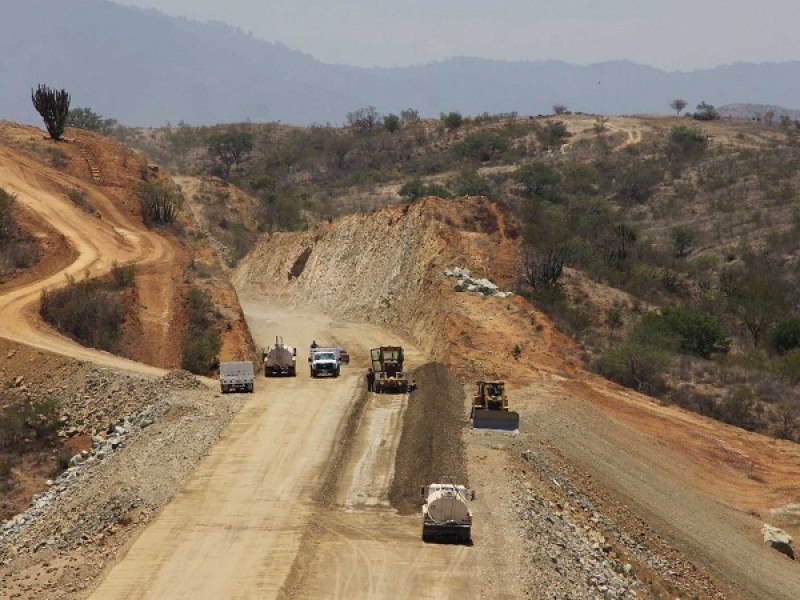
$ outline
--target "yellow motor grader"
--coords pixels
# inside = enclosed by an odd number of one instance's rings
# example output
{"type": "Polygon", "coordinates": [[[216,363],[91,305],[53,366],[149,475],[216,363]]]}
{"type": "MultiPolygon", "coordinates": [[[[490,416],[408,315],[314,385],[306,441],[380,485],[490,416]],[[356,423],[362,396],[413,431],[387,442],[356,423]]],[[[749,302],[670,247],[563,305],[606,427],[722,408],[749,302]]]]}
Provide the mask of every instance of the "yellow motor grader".
{"type": "Polygon", "coordinates": [[[508,410],[508,401],[504,387],[504,381],[498,380],[478,380],[476,393],[473,399],[471,414],[473,428],[482,429],[496,429],[512,431],[519,429],[519,413],[508,410]]]}

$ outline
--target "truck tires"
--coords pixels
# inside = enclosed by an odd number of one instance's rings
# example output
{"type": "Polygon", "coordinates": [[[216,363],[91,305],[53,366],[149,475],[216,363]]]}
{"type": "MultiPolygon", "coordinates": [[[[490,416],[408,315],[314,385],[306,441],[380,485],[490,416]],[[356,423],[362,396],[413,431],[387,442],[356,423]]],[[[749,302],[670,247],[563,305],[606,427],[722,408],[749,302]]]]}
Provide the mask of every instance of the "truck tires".
{"type": "Polygon", "coordinates": [[[288,375],[292,377],[295,377],[296,375],[296,368],[294,367],[289,367],[288,370],[288,375]]]}
{"type": "Polygon", "coordinates": [[[253,393],[254,391],[254,385],[255,384],[251,383],[247,385],[247,392],[249,393],[253,393]]]}

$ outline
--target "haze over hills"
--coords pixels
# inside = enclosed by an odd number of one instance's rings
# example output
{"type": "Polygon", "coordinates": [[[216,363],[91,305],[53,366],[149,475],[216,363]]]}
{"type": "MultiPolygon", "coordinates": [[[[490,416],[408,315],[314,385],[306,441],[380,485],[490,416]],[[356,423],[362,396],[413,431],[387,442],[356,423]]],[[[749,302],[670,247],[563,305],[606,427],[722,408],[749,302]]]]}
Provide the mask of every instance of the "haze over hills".
{"type": "Polygon", "coordinates": [[[342,123],[347,112],[371,104],[383,113],[416,107],[424,117],[455,110],[470,114],[518,111],[524,114],[548,113],[557,102],[574,110],[610,114],[666,112],[669,99],[684,96],[692,106],[703,99],[714,104],[751,103],[797,106],[800,95],[800,62],[749,64],[744,63],[689,72],[668,72],[622,60],[582,66],[556,61],[501,61],[462,57],[424,65],[401,68],[370,69],[326,64],[300,52],[244,34],[240,30],[218,23],[201,23],[118,5],[104,0],[5,0],[0,28],[0,69],[4,84],[0,90],[0,118],[24,122],[39,122],[29,102],[29,89],[39,83],[66,88],[73,94],[73,106],[86,106],[129,125],[156,125],[183,120],[195,124],[254,120],[306,124],[316,122],[342,123]]]}

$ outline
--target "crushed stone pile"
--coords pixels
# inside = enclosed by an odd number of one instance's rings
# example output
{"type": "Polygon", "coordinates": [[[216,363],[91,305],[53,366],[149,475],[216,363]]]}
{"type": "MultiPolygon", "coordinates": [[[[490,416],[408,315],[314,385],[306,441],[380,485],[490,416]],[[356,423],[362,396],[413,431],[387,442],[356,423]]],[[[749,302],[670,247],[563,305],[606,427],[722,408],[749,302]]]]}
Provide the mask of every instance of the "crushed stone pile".
{"type": "Polygon", "coordinates": [[[470,270],[462,267],[455,267],[444,271],[445,276],[451,278],[457,278],[458,282],[454,286],[454,291],[459,292],[468,292],[477,293],[486,296],[505,298],[512,296],[514,292],[503,291],[495,284],[488,279],[484,278],[478,279],[472,277],[470,270]]]}

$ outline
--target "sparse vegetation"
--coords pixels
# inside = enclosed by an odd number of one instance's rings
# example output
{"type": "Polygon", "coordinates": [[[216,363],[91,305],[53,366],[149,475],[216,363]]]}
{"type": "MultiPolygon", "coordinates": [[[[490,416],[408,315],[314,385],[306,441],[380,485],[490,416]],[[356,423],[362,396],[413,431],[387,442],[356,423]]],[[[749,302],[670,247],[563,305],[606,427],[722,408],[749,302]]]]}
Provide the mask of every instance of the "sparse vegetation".
{"type": "MultiPolygon", "coordinates": [[[[618,120],[580,116],[530,119],[507,115],[445,113],[437,120],[422,120],[414,109],[400,112],[398,127],[379,114],[365,132],[327,126],[292,128],[269,125],[170,129],[162,139],[181,140],[174,161],[208,174],[219,168],[205,153],[207,137],[231,128],[253,133],[253,153],[236,173],[237,182],[260,200],[260,230],[296,229],[346,213],[374,208],[401,199],[409,202],[424,196],[488,195],[513,211],[522,226],[525,252],[518,290],[550,316],[560,329],[578,338],[588,362],[615,379],[709,416],[743,423],[773,435],[797,435],[795,421],[800,395],[792,386],[800,370],[792,342],[774,333],[799,314],[796,298],[800,280],[795,264],[800,251],[800,146],[795,125],[790,122],[713,124],[683,119],[670,125],[642,118],[625,133],[618,120]],[[670,322],[670,330],[641,354],[644,364],[626,362],[645,341],[633,334],[642,321],[670,322]],[[626,294],[610,303],[594,298],[590,284],[626,294]],[[751,387],[753,404],[732,393],[736,384],[751,387]],[[730,127],[725,139],[716,129],[730,127]]],[[[703,102],[696,109],[700,121],[717,120],[716,108],[703,102]]],[[[235,222],[227,222],[226,233],[236,230],[235,222]]],[[[685,105],[671,106],[683,115],[685,105]]]]}
{"type": "Polygon", "coordinates": [[[82,129],[105,135],[109,134],[118,126],[118,120],[111,118],[104,118],[89,108],[75,108],[69,110],[66,120],[66,126],[82,129]]]}
{"type": "Polygon", "coordinates": [[[221,336],[215,322],[215,312],[210,295],[201,289],[193,286],[189,290],[187,301],[187,311],[188,323],[183,337],[181,361],[183,368],[195,374],[208,374],[216,362],[222,345],[221,336]]]}
{"type": "Polygon", "coordinates": [[[132,289],[135,277],[135,267],[131,266],[115,266],[112,275],[109,279],[87,279],[80,282],[69,278],[66,286],[60,289],[42,292],[40,312],[45,321],[66,335],[84,345],[112,352],[118,350],[123,324],[133,302],[131,294],[126,292],[132,289]]]}
{"type": "Polygon", "coordinates": [[[179,191],[166,183],[157,183],[143,182],[137,187],[143,221],[149,227],[160,225],[168,225],[174,222],[179,208],[182,202],[182,198],[179,191]]]}

